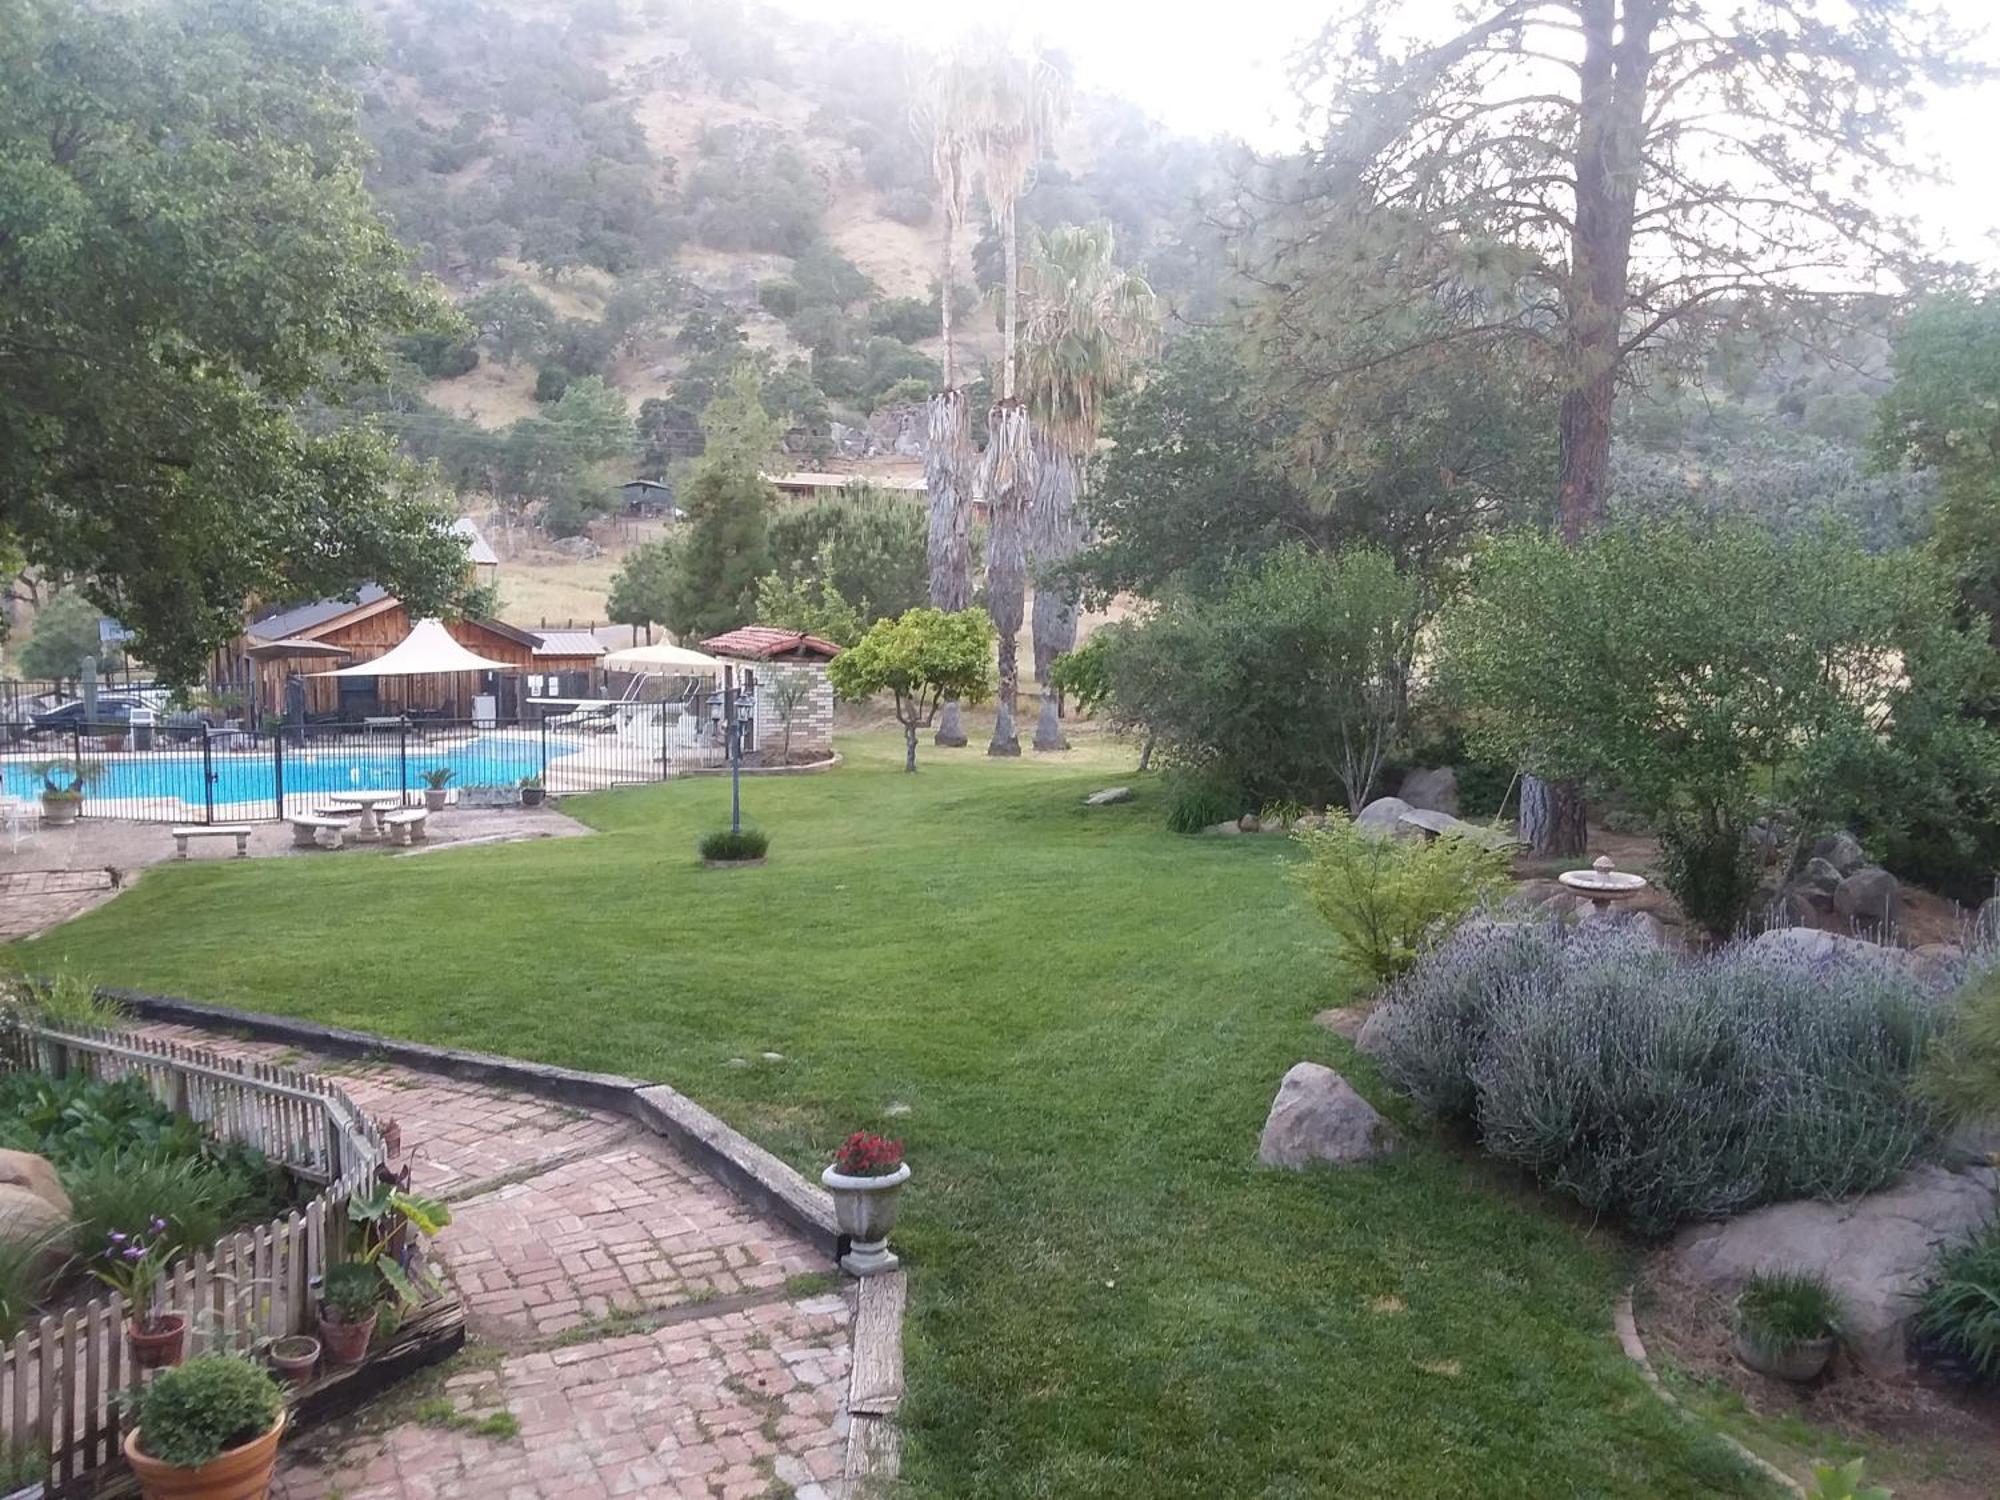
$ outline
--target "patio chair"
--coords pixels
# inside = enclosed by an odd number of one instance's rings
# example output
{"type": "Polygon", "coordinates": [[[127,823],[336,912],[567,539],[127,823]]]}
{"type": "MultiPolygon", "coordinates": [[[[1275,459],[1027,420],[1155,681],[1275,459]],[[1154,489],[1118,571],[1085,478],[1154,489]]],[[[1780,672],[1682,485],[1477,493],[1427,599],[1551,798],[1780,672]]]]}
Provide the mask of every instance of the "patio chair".
{"type": "Polygon", "coordinates": [[[38,810],[35,804],[27,799],[10,795],[0,796],[0,819],[4,819],[11,852],[17,852],[24,842],[33,843],[37,837],[38,821],[38,810]]]}

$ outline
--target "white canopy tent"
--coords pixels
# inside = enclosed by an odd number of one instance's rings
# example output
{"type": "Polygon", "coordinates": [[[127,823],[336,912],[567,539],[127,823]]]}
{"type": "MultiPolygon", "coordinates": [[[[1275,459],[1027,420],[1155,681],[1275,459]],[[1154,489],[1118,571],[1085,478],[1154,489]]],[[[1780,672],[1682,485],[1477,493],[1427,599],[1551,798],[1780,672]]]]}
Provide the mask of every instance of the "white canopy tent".
{"type": "Polygon", "coordinates": [[[719,659],[689,648],[663,643],[634,647],[608,653],[601,661],[607,669],[669,676],[720,677],[724,664],[719,659]]]}
{"type": "Polygon", "coordinates": [[[436,618],[417,620],[406,638],[384,654],[349,667],[311,674],[317,677],[359,678],[364,677],[399,677],[496,671],[511,672],[518,670],[513,665],[480,656],[460,644],[436,618]]]}

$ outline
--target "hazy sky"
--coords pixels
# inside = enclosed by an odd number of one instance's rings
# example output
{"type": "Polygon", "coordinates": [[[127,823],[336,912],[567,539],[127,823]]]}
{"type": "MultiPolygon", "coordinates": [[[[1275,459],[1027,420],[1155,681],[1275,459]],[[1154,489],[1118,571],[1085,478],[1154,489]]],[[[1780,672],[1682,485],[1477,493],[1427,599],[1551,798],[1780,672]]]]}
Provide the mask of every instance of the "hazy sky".
{"type": "MultiPolygon", "coordinates": [[[[1298,141],[1297,111],[1289,83],[1288,59],[1336,7],[1327,0],[1009,0],[1002,13],[1064,49],[1074,59],[1081,84],[1127,97],[1178,131],[1196,135],[1231,133],[1270,148],[1298,141]]],[[[1950,174],[1950,186],[1920,191],[1909,204],[1957,256],[2000,263],[2000,83],[1988,83],[1940,99],[1907,126],[1912,146],[1950,174]]],[[[896,30],[919,41],[992,18],[996,8],[966,0],[930,0],[930,4],[895,13],[896,30]]],[[[2000,4],[1993,0],[1943,0],[1967,26],[1989,28],[1979,54],[2000,63],[2000,4]]],[[[878,24],[883,14],[877,0],[776,0],[782,5],[820,16],[847,16],[878,24]]],[[[1405,18],[1435,12],[1446,24],[1456,0],[1403,0],[1405,18]]]]}

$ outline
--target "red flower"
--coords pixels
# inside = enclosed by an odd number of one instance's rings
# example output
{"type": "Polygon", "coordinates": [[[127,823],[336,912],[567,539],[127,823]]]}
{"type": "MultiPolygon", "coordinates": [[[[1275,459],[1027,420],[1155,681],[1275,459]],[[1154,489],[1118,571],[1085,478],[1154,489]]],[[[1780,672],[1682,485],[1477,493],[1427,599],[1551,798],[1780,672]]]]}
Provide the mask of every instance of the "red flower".
{"type": "Polygon", "coordinates": [[[835,1154],[835,1167],[841,1174],[849,1176],[866,1176],[887,1175],[897,1170],[903,1160],[903,1143],[873,1133],[857,1131],[844,1142],[835,1154]]]}

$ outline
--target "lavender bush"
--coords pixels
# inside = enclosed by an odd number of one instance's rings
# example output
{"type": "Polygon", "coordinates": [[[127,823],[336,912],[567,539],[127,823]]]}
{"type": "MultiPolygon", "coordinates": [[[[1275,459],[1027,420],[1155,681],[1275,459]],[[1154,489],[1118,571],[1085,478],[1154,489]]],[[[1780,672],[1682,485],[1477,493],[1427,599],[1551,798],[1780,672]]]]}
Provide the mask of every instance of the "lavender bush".
{"type": "Polygon", "coordinates": [[[1891,962],[1845,954],[1814,960],[1744,942],[1689,960],[1609,924],[1500,923],[1477,918],[1460,929],[1389,991],[1371,1044],[1387,1077],[1428,1111],[1471,1127],[1487,1150],[1646,1236],[1780,1199],[1843,1196],[1884,1185],[1933,1145],[1942,1120],[1916,1083],[1918,1061],[1951,1015],[1950,1002],[1891,962]]]}

